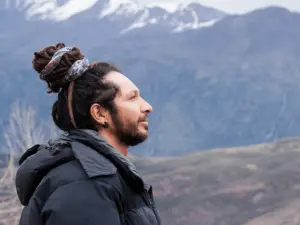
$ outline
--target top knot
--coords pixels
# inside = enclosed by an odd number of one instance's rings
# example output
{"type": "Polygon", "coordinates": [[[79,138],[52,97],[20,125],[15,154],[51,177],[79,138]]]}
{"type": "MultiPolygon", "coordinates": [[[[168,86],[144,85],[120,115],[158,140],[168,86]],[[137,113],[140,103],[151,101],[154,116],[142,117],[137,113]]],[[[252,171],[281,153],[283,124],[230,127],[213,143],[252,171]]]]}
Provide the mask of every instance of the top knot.
{"type": "Polygon", "coordinates": [[[47,82],[49,90],[48,93],[56,93],[71,81],[75,80],[78,77],[83,74],[88,67],[88,61],[84,57],[79,48],[75,47],[66,47],[64,43],[58,43],[54,46],[48,46],[44,48],[38,52],[34,52],[33,64],[33,68],[40,74],[40,79],[47,82]]]}

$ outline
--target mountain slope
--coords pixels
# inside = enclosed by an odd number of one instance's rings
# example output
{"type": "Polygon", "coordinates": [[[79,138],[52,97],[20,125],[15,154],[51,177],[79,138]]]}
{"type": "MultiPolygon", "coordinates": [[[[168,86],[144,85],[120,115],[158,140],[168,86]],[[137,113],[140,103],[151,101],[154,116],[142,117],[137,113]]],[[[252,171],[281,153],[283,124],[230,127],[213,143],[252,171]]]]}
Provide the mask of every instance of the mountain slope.
{"type": "MultiPolygon", "coordinates": [[[[298,225],[300,204],[300,177],[299,173],[300,165],[300,138],[282,140],[277,142],[245,147],[222,149],[217,149],[210,151],[186,155],[181,157],[153,158],[139,157],[135,155],[129,156],[146,182],[152,185],[158,209],[162,218],[163,224],[208,225],[264,225],[268,224],[277,225],[298,225]]],[[[12,221],[2,224],[7,225],[18,224],[14,222],[19,216],[19,211],[12,195],[16,193],[7,190],[1,183],[0,200],[11,200],[11,205],[6,204],[4,208],[7,213],[3,213],[0,217],[0,221],[12,221]]]]}
{"type": "MultiPolygon", "coordinates": [[[[62,41],[69,45],[76,45],[81,47],[91,61],[96,60],[113,62],[139,86],[142,94],[153,106],[154,110],[150,118],[150,139],[145,143],[132,151],[144,155],[158,156],[165,155],[179,155],[199,149],[209,149],[219,147],[240,146],[276,140],[284,137],[300,135],[300,106],[297,102],[300,97],[300,91],[298,85],[300,81],[300,49],[299,45],[300,33],[298,26],[300,22],[300,15],[281,8],[272,7],[239,16],[227,16],[210,27],[177,33],[168,32],[161,26],[147,26],[120,35],[118,32],[125,28],[121,23],[117,26],[110,26],[109,20],[82,20],[76,17],[59,23],[31,22],[26,22],[18,29],[11,29],[3,34],[0,51],[1,59],[0,64],[3,87],[0,91],[3,104],[7,105],[19,98],[36,106],[43,118],[48,115],[55,96],[45,96],[46,87],[37,79],[37,74],[32,71],[31,66],[32,53],[42,46],[62,41]]],[[[8,117],[9,106],[0,111],[0,118],[5,121],[8,117]]]]}
{"type": "Polygon", "coordinates": [[[144,176],[148,183],[154,184],[154,192],[164,224],[179,224],[194,225],[198,224],[213,225],[264,225],[268,224],[277,225],[299,225],[300,193],[300,177],[299,173],[300,157],[300,139],[286,139],[279,142],[239,148],[221,149],[198,153],[176,158],[161,158],[157,159],[132,157],[140,172],[144,176]]]}

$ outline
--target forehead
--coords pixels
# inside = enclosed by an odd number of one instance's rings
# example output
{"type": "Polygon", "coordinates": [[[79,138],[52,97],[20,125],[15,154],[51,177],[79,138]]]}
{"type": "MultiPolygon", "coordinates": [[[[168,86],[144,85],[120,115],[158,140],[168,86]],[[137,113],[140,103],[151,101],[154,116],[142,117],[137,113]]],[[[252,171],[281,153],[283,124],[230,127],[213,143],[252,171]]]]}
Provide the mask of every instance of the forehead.
{"type": "Polygon", "coordinates": [[[111,72],[106,75],[106,80],[109,81],[113,82],[115,84],[119,87],[122,94],[125,94],[132,91],[137,91],[138,89],[136,86],[129,78],[122,74],[118,72],[111,72]]]}

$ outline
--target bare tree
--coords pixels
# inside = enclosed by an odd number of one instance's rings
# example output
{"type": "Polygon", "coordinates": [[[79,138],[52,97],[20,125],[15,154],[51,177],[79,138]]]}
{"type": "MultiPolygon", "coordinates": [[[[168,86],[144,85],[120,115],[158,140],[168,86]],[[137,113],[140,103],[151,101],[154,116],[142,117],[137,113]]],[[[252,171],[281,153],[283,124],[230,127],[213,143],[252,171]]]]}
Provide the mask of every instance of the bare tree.
{"type": "Polygon", "coordinates": [[[36,111],[31,106],[18,102],[13,104],[8,125],[3,129],[3,134],[5,142],[4,147],[4,152],[9,152],[9,159],[6,167],[3,171],[0,180],[0,191],[5,194],[0,197],[0,224],[14,225],[18,223],[20,212],[22,208],[18,200],[15,188],[15,176],[17,168],[16,158],[22,154],[27,149],[38,143],[44,143],[51,136],[56,135],[56,129],[52,123],[40,122],[38,123],[36,119],[36,111]]]}

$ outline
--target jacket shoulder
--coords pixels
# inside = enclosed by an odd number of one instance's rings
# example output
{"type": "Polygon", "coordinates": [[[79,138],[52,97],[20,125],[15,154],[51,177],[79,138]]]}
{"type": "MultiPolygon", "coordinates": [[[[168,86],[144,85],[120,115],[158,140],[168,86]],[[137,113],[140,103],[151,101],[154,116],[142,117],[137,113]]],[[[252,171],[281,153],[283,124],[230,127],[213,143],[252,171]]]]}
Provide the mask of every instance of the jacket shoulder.
{"type": "Polygon", "coordinates": [[[119,176],[118,172],[104,175],[101,174],[96,177],[90,177],[82,166],[78,160],[75,159],[52,169],[43,179],[40,184],[37,188],[34,197],[38,197],[41,201],[44,204],[54,192],[64,186],[66,186],[79,181],[93,184],[99,187],[98,183],[104,183],[109,186],[115,191],[120,192],[122,188],[119,180],[119,176]]]}
{"type": "Polygon", "coordinates": [[[50,195],[54,192],[61,187],[73,182],[80,180],[84,180],[87,179],[87,178],[82,169],[80,169],[80,167],[79,163],[75,161],[77,160],[72,160],[56,167],[50,170],[44,177],[36,189],[32,199],[36,198],[40,199],[41,204],[42,203],[46,202],[50,195]]]}

